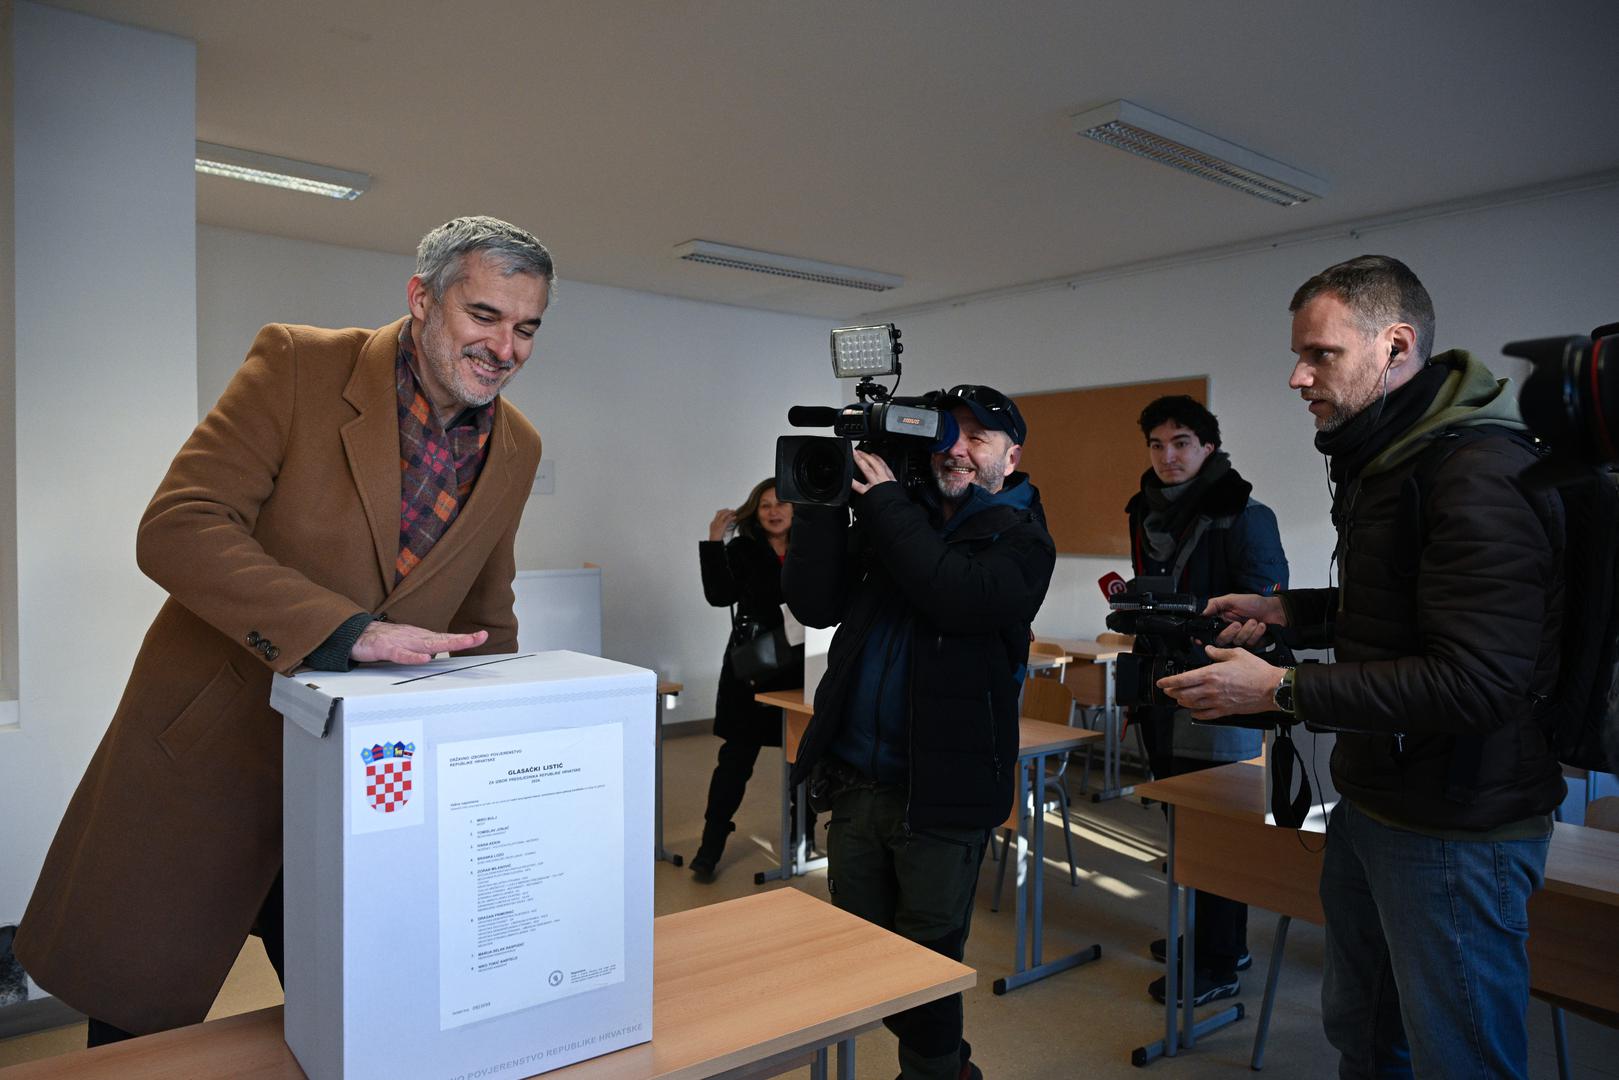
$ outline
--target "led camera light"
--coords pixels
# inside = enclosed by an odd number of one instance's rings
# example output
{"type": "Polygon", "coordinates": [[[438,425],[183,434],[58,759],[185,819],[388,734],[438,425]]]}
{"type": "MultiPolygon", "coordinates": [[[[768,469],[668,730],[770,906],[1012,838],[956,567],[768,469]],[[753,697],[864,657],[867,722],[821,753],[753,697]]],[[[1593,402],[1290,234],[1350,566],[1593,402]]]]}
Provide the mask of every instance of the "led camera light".
{"type": "Polygon", "coordinates": [[[899,332],[893,324],[838,328],[831,332],[831,344],[834,373],[837,378],[852,378],[893,374],[897,369],[897,355],[903,348],[898,342],[899,332]]]}

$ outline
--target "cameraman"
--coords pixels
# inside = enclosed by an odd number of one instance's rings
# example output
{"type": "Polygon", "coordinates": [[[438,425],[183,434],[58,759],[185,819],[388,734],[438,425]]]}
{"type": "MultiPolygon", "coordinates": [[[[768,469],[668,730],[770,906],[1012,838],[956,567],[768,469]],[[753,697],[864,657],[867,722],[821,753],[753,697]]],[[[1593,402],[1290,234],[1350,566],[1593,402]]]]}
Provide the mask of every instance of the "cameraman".
{"type": "Polygon", "coordinates": [[[1292,379],[1317,421],[1316,448],[1328,456],[1342,580],[1337,588],[1216,597],[1208,611],[1242,623],[1221,634],[1222,644],[1251,644],[1266,624],[1285,626],[1302,646],[1335,647],[1337,662],[1278,671],[1244,650],[1210,648],[1215,664],[1158,683],[1198,719],[1282,709],[1316,730],[1339,731],[1330,766],[1342,798],[1330,817],[1320,888],[1327,928],[1322,1010],[1327,1037],[1340,1052],[1340,1076],[1517,1077],[1527,1076],[1527,902],[1543,878],[1552,818],[1566,788],[1537,718],[1537,702],[1555,687],[1563,591],[1563,514],[1557,495],[1521,488],[1516,478],[1534,459],[1510,387],[1464,351],[1430,357],[1434,312],[1427,292],[1407,267],[1390,257],[1364,256],[1329,268],[1300,286],[1292,301],[1292,379]]]}
{"type": "MultiPolygon", "coordinates": [[[[1134,575],[1170,577],[1177,592],[1206,597],[1235,592],[1272,593],[1286,587],[1288,569],[1274,512],[1251,498],[1252,485],[1239,475],[1222,450],[1218,419],[1192,397],[1175,394],[1154,400],[1142,411],[1138,423],[1146,439],[1150,468],[1142,475],[1141,490],[1126,504],[1134,575]]],[[[1258,756],[1264,744],[1260,730],[1194,723],[1186,710],[1147,706],[1132,710],[1132,719],[1141,726],[1154,776],[1169,777],[1258,756]]],[[[1236,973],[1252,964],[1246,940],[1248,906],[1206,891],[1197,892],[1195,1005],[1237,995],[1241,987],[1236,973]]],[[[1164,977],[1151,982],[1147,992],[1160,1003],[1165,998],[1164,977]]],[[[1159,938],[1149,948],[1155,958],[1163,961],[1167,942],[1159,938]]]]}
{"type": "MultiPolygon", "coordinates": [[[[799,505],[782,582],[790,610],[809,627],[838,626],[794,770],[793,783],[813,771],[812,794],[818,803],[830,799],[828,887],[835,905],[959,961],[963,956],[982,853],[989,834],[1011,811],[1018,749],[1018,711],[1033,619],[1042,602],[1056,561],[1037,491],[1017,467],[1027,426],[1013,401],[985,386],[959,386],[943,397],[961,431],[951,448],[931,456],[932,483],[909,493],[881,457],[855,449],[854,525],[845,509],[799,505]]],[[[965,1080],[982,1077],[963,1038],[962,997],[958,994],[888,1017],[884,1023],[898,1036],[901,1075],[906,1080],[965,1080]]]]}

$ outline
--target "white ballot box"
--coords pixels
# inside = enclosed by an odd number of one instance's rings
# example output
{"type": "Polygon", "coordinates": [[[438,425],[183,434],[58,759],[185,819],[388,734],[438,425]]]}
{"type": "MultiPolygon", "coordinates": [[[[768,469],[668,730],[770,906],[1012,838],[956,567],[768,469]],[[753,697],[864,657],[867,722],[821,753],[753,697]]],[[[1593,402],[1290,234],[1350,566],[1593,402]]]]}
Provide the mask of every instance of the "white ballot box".
{"type": "Polygon", "coordinates": [[[520,1078],[646,1041],[652,1037],[652,848],[655,673],[584,654],[558,651],[526,655],[458,657],[417,667],[373,666],[345,673],[309,672],[275,679],[271,702],[284,716],[284,873],[286,940],[285,1041],[312,1078],[520,1078]]]}

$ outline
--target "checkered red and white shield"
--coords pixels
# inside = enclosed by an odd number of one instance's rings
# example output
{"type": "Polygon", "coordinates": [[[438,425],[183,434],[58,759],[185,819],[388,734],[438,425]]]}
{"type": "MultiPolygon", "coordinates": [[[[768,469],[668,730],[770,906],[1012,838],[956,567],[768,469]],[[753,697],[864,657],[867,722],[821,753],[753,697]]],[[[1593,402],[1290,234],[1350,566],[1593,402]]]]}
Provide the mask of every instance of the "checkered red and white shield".
{"type": "Polygon", "coordinates": [[[395,758],[371,763],[366,766],[366,794],[373,809],[390,814],[409,801],[412,789],[411,758],[395,758]]]}

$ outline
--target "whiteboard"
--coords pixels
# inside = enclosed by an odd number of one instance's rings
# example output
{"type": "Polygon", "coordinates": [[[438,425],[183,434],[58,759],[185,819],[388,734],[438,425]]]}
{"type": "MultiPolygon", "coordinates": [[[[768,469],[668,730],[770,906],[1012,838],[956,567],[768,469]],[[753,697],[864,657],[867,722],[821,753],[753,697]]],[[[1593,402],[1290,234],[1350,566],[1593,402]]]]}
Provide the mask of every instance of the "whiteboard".
{"type": "Polygon", "coordinates": [[[565,649],[598,657],[602,651],[602,614],[601,569],[593,567],[580,569],[519,571],[514,579],[515,611],[518,621],[518,651],[525,652],[565,649]]]}

